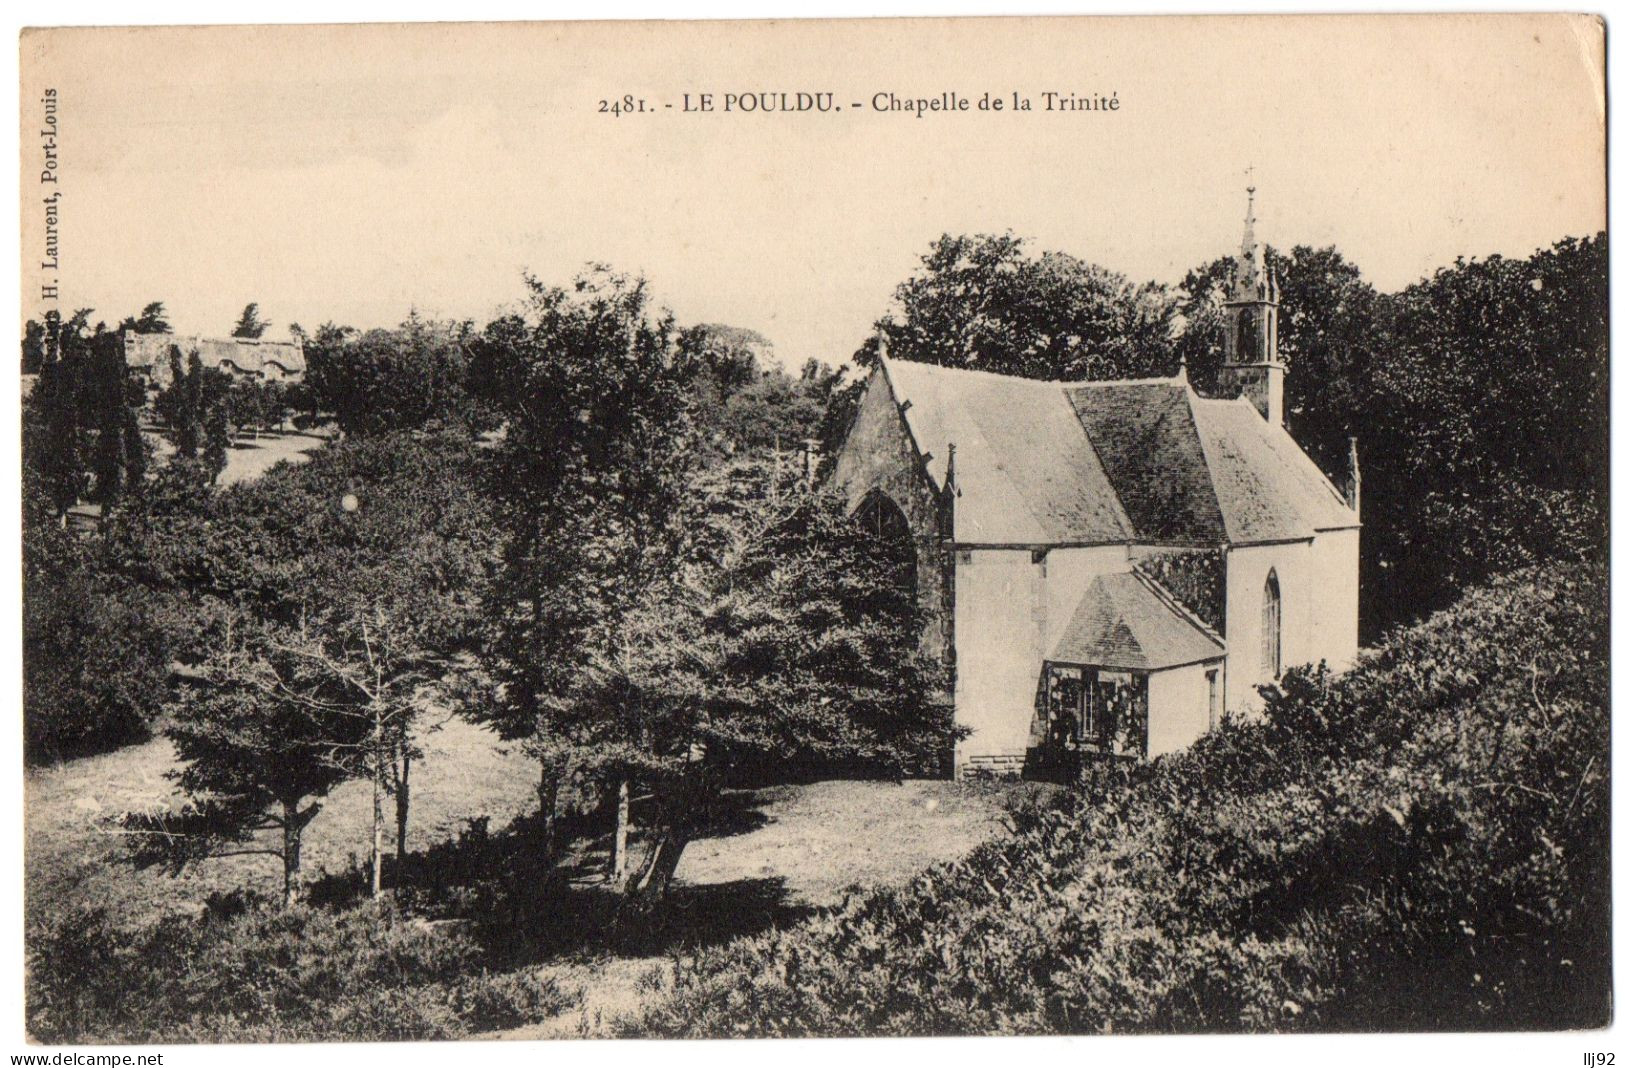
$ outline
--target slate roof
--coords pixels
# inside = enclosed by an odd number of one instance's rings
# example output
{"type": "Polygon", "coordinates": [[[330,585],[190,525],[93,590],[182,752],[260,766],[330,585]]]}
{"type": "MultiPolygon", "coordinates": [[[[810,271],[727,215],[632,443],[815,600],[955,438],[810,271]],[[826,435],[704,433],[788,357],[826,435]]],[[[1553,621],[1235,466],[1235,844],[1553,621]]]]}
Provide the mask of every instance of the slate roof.
{"type": "Polygon", "coordinates": [[[1051,661],[1115,669],[1152,671],[1216,659],[1226,655],[1223,644],[1176,607],[1170,597],[1149,579],[1135,572],[1101,575],[1092,582],[1070,622],[1048,657],[1051,661]]]}
{"type": "Polygon", "coordinates": [[[1311,538],[1319,531],[1360,525],[1340,494],[1282,428],[1268,424],[1246,399],[1218,400],[1198,397],[1182,378],[1100,383],[1046,382],[883,358],[880,363],[935,487],[943,487],[951,443],[955,448],[954,540],[963,544],[1049,545],[1126,543],[1213,546],[1311,538]]]}
{"type": "Polygon", "coordinates": [[[124,348],[126,364],[133,368],[150,368],[169,359],[171,346],[178,346],[184,358],[196,348],[205,367],[220,367],[224,362],[244,371],[261,372],[266,364],[275,363],[286,371],[299,373],[307,369],[302,346],[295,342],[234,338],[208,338],[167,334],[145,334],[125,333],[124,348]]]}

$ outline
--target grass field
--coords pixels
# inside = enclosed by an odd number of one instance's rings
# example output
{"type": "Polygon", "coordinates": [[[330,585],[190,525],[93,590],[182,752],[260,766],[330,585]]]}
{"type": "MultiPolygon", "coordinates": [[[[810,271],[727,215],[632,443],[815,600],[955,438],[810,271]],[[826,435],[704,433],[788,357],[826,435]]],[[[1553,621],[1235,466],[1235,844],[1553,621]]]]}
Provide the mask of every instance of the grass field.
{"type": "MultiPolygon", "coordinates": [[[[220,485],[228,485],[258,477],[283,460],[295,463],[303,462],[311,452],[325,444],[328,439],[317,434],[274,431],[261,433],[256,437],[247,434],[233,442],[228,453],[227,463],[218,480],[220,485]]],[[[174,447],[164,435],[149,431],[145,436],[154,446],[155,458],[162,459],[173,453],[174,447]]]]}

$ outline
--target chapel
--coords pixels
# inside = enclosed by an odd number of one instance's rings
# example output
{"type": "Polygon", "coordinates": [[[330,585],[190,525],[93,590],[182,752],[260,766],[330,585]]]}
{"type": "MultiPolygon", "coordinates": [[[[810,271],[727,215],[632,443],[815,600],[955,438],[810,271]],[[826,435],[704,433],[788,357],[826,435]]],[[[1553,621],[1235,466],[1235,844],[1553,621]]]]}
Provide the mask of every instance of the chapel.
{"type": "Polygon", "coordinates": [[[1225,304],[1221,396],[1199,396],[1181,370],[1170,378],[1098,382],[1041,381],[879,357],[830,475],[866,524],[906,545],[913,561],[908,576],[927,623],[922,641],[951,667],[956,722],[971,731],[953,753],[955,775],[1065,774],[1086,758],[1154,756],[1187,746],[1228,712],[1242,714],[1259,704],[1258,690],[1293,665],[1325,662],[1336,671],[1352,664],[1358,651],[1359,465],[1350,442],[1350,474],[1341,488],[1323,473],[1283,427],[1286,368],[1278,354],[1279,285],[1261,261],[1250,188],[1242,245],[1225,304]]]}

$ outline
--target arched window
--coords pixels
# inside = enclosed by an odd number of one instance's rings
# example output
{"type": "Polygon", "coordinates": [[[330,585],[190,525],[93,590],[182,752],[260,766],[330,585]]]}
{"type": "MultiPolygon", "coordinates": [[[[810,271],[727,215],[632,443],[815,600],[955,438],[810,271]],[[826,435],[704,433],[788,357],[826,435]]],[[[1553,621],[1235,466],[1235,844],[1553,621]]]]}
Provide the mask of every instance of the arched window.
{"type": "Polygon", "coordinates": [[[1272,568],[1265,582],[1262,615],[1261,667],[1268,679],[1280,678],[1282,667],[1281,644],[1281,594],[1277,575],[1272,568]]]}
{"type": "Polygon", "coordinates": [[[864,530],[880,538],[889,550],[887,554],[895,568],[896,582],[913,597],[917,596],[917,549],[905,515],[895,501],[884,493],[876,491],[869,494],[858,507],[857,518],[864,530]]]}
{"type": "Polygon", "coordinates": [[[1237,320],[1237,333],[1236,362],[1249,363],[1259,360],[1257,340],[1257,310],[1252,307],[1243,307],[1238,309],[1237,320]]]}

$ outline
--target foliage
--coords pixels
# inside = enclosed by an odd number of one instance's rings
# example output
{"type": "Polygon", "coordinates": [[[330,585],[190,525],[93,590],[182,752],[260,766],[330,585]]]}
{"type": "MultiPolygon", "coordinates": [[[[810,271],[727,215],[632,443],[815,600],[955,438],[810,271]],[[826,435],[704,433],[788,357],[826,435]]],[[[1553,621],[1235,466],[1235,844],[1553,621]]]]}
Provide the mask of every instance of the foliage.
{"type": "Polygon", "coordinates": [[[199,691],[177,704],[167,732],[183,765],[172,777],[189,800],[177,813],[166,809],[127,813],[117,819],[118,828],[130,837],[132,859],[139,868],[162,863],[178,874],[186,864],[217,856],[254,852],[276,856],[282,861],[285,897],[291,902],[299,893],[301,833],[320,810],[319,800],[335,786],[357,774],[370,732],[367,719],[334,710],[355,699],[342,680],[320,669],[308,638],[294,631],[243,620],[203,666],[199,691]],[[262,831],[279,831],[281,839],[271,844],[255,843],[262,831]]]}
{"type": "MultiPolygon", "coordinates": [[[[212,495],[200,509],[183,504],[185,487],[155,495],[148,510],[110,530],[111,550],[156,590],[183,591],[193,599],[201,687],[175,707],[170,734],[184,763],[177,781],[191,801],[181,812],[135,813],[124,820],[139,862],[179,866],[226,850],[266,852],[281,856],[288,895],[297,893],[300,833],[319,808],[314,801],[344,780],[364,774],[385,785],[390,769],[404,777],[414,716],[459,672],[458,656],[473,644],[475,614],[496,549],[485,504],[473,489],[481,456],[466,437],[418,438],[405,433],[338,444],[301,465],[279,468],[261,479],[212,495]],[[265,830],[281,830],[282,842],[266,845],[257,837],[265,830]]],[[[404,797],[398,827],[404,836],[404,797]]]]}
{"type": "Polygon", "coordinates": [[[628,888],[635,894],[662,894],[686,844],[713,815],[724,785],[743,768],[767,766],[781,776],[812,767],[885,774],[936,770],[955,736],[941,665],[920,649],[921,617],[910,578],[914,545],[886,542],[849,515],[840,493],[816,491],[758,462],[715,473],[688,511],[686,567],[626,617],[619,640],[591,656],[569,701],[550,721],[554,745],[564,750],[571,765],[611,779],[628,778],[653,792],[653,847],[628,888]]]}
{"type": "Polygon", "coordinates": [[[24,758],[34,764],[103,750],[144,738],[167,695],[170,646],[167,634],[141,592],[98,566],[90,550],[61,527],[36,473],[25,471],[23,553],[23,636],[24,758]]]}
{"type": "Polygon", "coordinates": [[[1469,593],[1454,607],[1395,635],[1345,677],[1295,668],[1256,721],[1229,722],[1185,752],[1131,770],[1105,770],[1068,804],[1015,814],[1012,833],[959,862],[930,869],[905,888],[864,892],[805,924],[683,959],[644,1015],[623,1025],[630,1033],[671,1036],[1196,1031],[1568,1028],[1604,1026],[1610,1014],[1607,577],[1600,568],[1573,566],[1529,570],[1469,593]]]}
{"type": "Polygon", "coordinates": [[[433,423],[459,423],[470,427],[484,422],[473,401],[469,349],[474,332],[471,324],[425,320],[414,311],[396,330],[371,330],[361,334],[328,324],[319,329],[307,348],[306,390],[311,408],[331,412],[345,434],[374,435],[402,429],[422,428],[433,423]]]}
{"type": "Polygon", "coordinates": [[[30,935],[27,1026],[33,1039],[48,1043],[232,1042],[447,1039],[517,1025],[563,1012],[580,997],[531,971],[488,971],[485,952],[466,932],[438,930],[406,919],[388,909],[368,906],[345,912],[273,907],[234,895],[213,899],[201,919],[173,917],[134,931],[114,927],[98,912],[75,912],[30,935]]]}
{"type": "Polygon", "coordinates": [[[1363,387],[1368,400],[1362,415],[1366,598],[1381,619],[1439,603],[1464,585],[1543,559],[1600,559],[1606,550],[1608,461],[1608,254],[1605,234],[1566,240],[1525,260],[1461,261],[1394,297],[1388,351],[1363,387]]]}
{"type": "Polygon", "coordinates": [[[794,377],[775,367],[764,370],[723,398],[720,390],[703,376],[696,386],[693,417],[697,434],[696,448],[706,464],[726,463],[731,457],[780,455],[789,464],[809,439],[821,443],[823,421],[832,395],[845,382],[845,371],[837,371],[813,359],[794,377]]]}
{"type": "Polygon", "coordinates": [[[698,363],[719,401],[724,403],[734,394],[756,381],[772,361],[772,342],[756,331],[717,323],[708,323],[685,328],[677,336],[677,347],[685,357],[698,363]]]}
{"type": "Polygon", "coordinates": [[[1222,550],[1166,550],[1148,552],[1136,561],[1135,568],[1160,584],[1181,604],[1219,634],[1225,634],[1225,602],[1226,559],[1222,550]]]}
{"type": "Polygon", "coordinates": [[[494,586],[491,660],[503,697],[484,713],[506,738],[535,738],[578,680],[581,664],[593,651],[619,644],[621,621],[657,578],[667,573],[677,537],[673,525],[692,458],[691,389],[699,369],[676,345],[673,317],[654,308],[645,282],[597,268],[580,277],[568,290],[529,279],[530,299],[525,311],[491,323],[480,340],[478,356],[485,381],[503,384],[496,400],[507,423],[489,482],[508,536],[501,580],[494,586]]]}
{"type": "MultiPolygon", "coordinates": [[[[895,290],[901,317],[883,319],[876,325],[890,355],[900,359],[1054,380],[1137,378],[1174,372],[1175,358],[1169,332],[1175,304],[1161,285],[1135,285],[1120,275],[1056,251],[1030,256],[1023,239],[1008,235],[941,235],[922,259],[921,270],[895,290]]],[[[876,350],[873,338],[856,357],[861,365],[871,362],[876,350]]]]}
{"type": "Polygon", "coordinates": [[[233,380],[226,398],[226,407],[230,424],[241,429],[250,429],[256,434],[276,428],[282,421],[290,405],[288,385],[278,381],[249,378],[233,380]]]}
{"type": "Polygon", "coordinates": [[[219,368],[205,367],[196,349],[183,357],[178,346],[170,346],[170,379],[154,398],[154,412],[171,429],[177,458],[183,461],[200,459],[210,481],[217,479],[226,466],[232,426],[232,398],[235,387],[231,374],[219,368]]]}
{"type": "Polygon", "coordinates": [[[172,333],[173,329],[167,318],[167,311],[162,301],[153,301],[144,306],[139,316],[126,317],[119,326],[119,330],[139,334],[153,334],[172,333]]]}
{"type": "Polygon", "coordinates": [[[100,751],[145,737],[166,696],[170,643],[156,611],[121,575],[102,567],[98,552],[65,530],[65,512],[82,496],[89,496],[115,515],[114,505],[144,491],[147,452],[135,423],[133,395],[115,335],[85,335],[65,330],[52,340],[56,356],[45,365],[23,411],[22,485],[24,756],[30,764],[100,751]]]}
{"type": "Polygon", "coordinates": [[[144,480],[148,456],[135,419],[142,399],[140,388],[127,373],[118,336],[109,333],[85,334],[79,327],[64,326],[50,341],[55,356],[40,366],[38,377],[23,409],[23,464],[33,472],[60,515],[83,497],[109,507],[144,480]]]}
{"type": "Polygon", "coordinates": [[[231,336],[235,338],[250,339],[260,339],[272,324],[268,321],[264,320],[260,317],[258,303],[250,302],[245,307],[239,319],[233,328],[231,336]]]}

